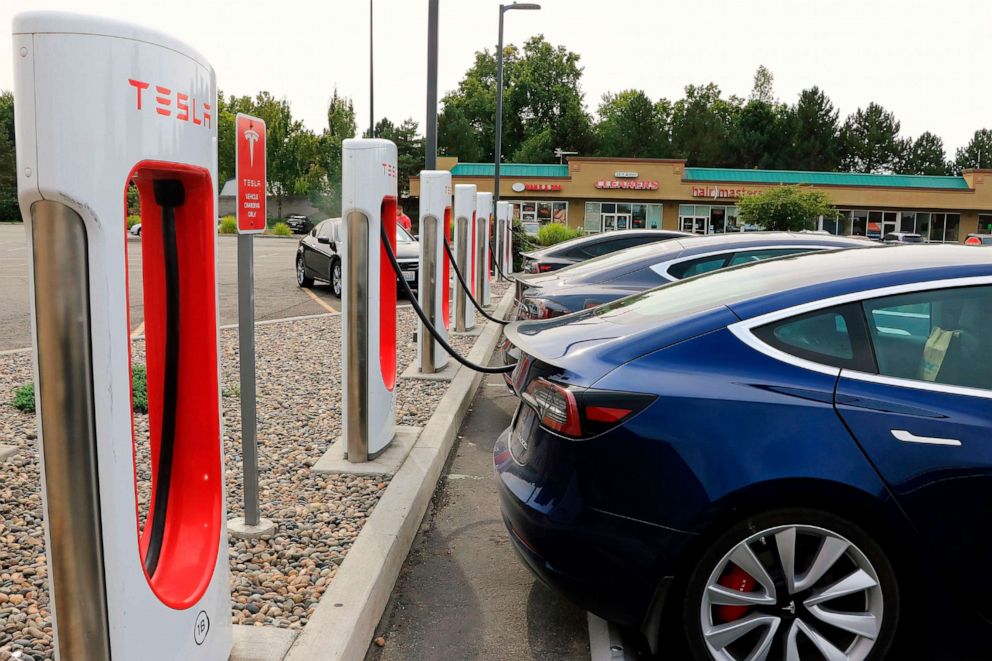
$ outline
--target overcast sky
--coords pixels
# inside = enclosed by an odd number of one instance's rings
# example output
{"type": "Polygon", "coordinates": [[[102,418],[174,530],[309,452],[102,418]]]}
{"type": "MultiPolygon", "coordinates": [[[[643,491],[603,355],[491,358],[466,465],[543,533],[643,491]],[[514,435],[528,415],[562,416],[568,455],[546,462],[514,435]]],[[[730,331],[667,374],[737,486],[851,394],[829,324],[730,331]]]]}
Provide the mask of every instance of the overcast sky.
{"type": "MultiPolygon", "coordinates": [[[[586,104],[594,112],[604,92],[641,87],[652,97],[678,98],[686,84],[716,82],[726,94],[748,95],[756,67],[762,63],[774,73],[777,98],[792,103],[803,88],[816,84],[826,91],[844,116],[873,100],[894,111],[906,136],[930,130],[943,137],[950,157],[979,128],[992,126],[992,82],[986,59],[992,31],[992,0],[731,0],[542,0],[542,11],[507,13],[506,43],[519,43],[537,33],[580,54],[586,104]]],[[[262,88],[289,100],[295,115],[317,132],[325,125],[326,104],[334,87],[354,100],[361,130],[368,124],[368,0],[245,0],[221,2],[210,0],[86,0],[1,0],[0,9],[0,89],[12,87],[10,21],[15,13],[31,9],[79,10],[146,24],[177,36],[202,52],[214,65],[219,85],[226,93],[253,94],[262,88]]],[[[400,120],[411,116],[424,126],[427,0],[375,0],[376,116],[400,120]]],[[[495,48],[499,0],[441,0],[439,87],[442,93],[455,87],[478,49],[495,48]]]]}

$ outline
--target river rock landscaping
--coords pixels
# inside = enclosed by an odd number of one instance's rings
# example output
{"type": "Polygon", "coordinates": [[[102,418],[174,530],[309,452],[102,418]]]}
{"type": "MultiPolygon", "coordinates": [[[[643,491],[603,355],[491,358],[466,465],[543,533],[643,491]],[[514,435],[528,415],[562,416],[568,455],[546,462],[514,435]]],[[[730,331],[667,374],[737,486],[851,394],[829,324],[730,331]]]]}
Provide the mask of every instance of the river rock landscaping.
{"type": "MultiPolygon", "coordinates": [[[[233,623],[298,629],[303,628],[387,485],[388,476],[318,475],[309,470],[341,432],[341,358],[340,317],[331,315],[256,326],[258,431],[261,514],[276,523],[276,533],[256,541],[229,539],[233,623]]],[[[17,410],[11,403],[15,389],[33,380],[31,352],[0,355],[0,445],[16,446],[16,453],[0,462],[0,660],[34,661],[53,658],[35,415],[17,410]]],[[[237,329],[221,330],[222,396],[228,519],[243,513],[237,329]]],[[[396,425],[424,426],[448,387],[448,382],[402,379],[397,382],[396,425]]],[[[140,511],[146,512],[150,480],[146,415],[134,413],[140,511]]],[[[408,307],[397,311],[398,373],[415,360],[416,316],[408,307]]],[[[466,356],[476,337],[454,336],[450,343],[466,356]]],[[[144,341],[140,338],[132,342],[132,362],[144,362],[144,341]]],[[[496,285],[493,292],[494,302],[506,285],[496,285]]]]}

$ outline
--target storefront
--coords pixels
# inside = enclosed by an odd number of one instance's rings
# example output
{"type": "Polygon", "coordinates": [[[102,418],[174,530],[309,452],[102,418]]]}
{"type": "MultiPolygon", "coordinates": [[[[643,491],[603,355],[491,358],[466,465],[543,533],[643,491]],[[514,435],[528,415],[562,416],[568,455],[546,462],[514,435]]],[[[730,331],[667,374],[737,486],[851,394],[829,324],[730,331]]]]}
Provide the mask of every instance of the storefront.
{"type": "MultiPolygon", "coordinates": [[[[702,168],[687,167],[684,161],[665,159],[613,159],[574,157],[565,164],[504,164],[501,169],[501,199],[513,205],[514,216],[532,233],[546,223],[560,223],[592,233],[638,228],[679,230],[701,234],[757,230],[740,222],[737,200],[779,185],[805,185],[828,194],[834,205],[834,214],[810,220],[810,228],[840,235],[856,235],[879,238],[890,232],[915,232],[932,242],[961,242],[972,232],[992,233],[992,170],[967,170],[960,176],[920,176],[702,168]]],[[[493,164],[459,163],[456,158],[438,158],[438,166],[451,170],[455,183],[475,183],[481,191],[493,191],[493,164]]],[[[411,180],[411,196],[420,194],[417,179],[411,180]]]]}

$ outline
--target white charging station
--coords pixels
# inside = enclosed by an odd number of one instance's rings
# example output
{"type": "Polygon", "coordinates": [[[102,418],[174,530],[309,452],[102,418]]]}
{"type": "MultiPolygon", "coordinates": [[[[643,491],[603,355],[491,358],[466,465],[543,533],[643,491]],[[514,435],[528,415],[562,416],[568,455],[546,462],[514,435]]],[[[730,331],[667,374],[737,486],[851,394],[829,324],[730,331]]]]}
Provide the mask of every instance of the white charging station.
{"type": "Polygon", "coordinates": [[[348,139],[343,142],[342,167],[342,214],[343,219],[342,298],[343,422],[346,458],[353,463],[365,462],[379,454],[395,437],[396,328],[397,280],[381,239],[383,229],[395,254],[396,246],[397,172],[397,149],[391,141],[380,139],[348,139]]]}
{"type": "Polygon", "coordinates": [[[232,633],[221,432],[216,265],[216,87],[213,69],[201,55],[183,43],[157,31],[115,21],[55,12],[19,14],[12,23],[19,202],[28,235],[39,444],[55,650],[59,659],[222,660],[230,656],[232,633]],[[151,465],[150,502],[143,525],[139,526],[132,406],[127,250],[141,250],[151,465]],[[137,186],[141,200],[142,242],[128,245],[125,194],[130,181],[137,186]]]}
{"type": "MultiPolygon", "coordinates": [[[[457,268],[468,286],[474,290],[475,278],[474,272],[475,252],[474,243],[477,207],[477,186],[473,184],[456,184],[454,196],[454,238],[453,251],[457,268]]],[[[463,332],[473,328],[475,324],[475,309],[461,284],[455,280],[455,323],[457,332],[463,332]]]]}
{"type": "Polygon", "coordinates": [[[492,261],[490,253],[490,230],[493,219],[493,194],[488,192],[478,192],[477,197],[477,216],[475,239],[476,262],[475,277],[475,296],[480,305],[487,306],[491,301],[491,271],[492,261]]]}
{"type": "Polygon", "coordinates": [[[496,239],[495,253],[497,254],[499,261],[498,267],[504,276],[512,273],[512,221],[511,217],[512,209],[510,203],[501,201],[496,203],[496,231],[494,232],[496,239]]]}
{"type": "MultiPolygon", "coordinates": [[[[451,319],[450,312],[450,262],[443,243],[450,234],[452,218],[452,180],[450,171],[421,171],[420,182],[421,186],[419,236],[420,253],[418,298],[421,306],[431,323],[442,337],[447,339],[451,319]]],[[[432,373],[444,367],[448,361],[448,354],[426,328],[423,323],[418,321],[417,361],[422,373],[432,373]]]]}

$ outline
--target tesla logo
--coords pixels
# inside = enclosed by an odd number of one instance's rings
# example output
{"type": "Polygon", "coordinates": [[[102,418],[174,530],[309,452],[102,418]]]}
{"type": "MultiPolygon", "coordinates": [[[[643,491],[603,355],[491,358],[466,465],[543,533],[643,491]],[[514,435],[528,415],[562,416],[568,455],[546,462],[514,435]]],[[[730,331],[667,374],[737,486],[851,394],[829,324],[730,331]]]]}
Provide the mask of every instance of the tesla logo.
{"type": "Polygon", "coordinates": [[[389,163],[382,163],[383,171],[386,176],[392,178],[397,178],[397,167],[389,163]]]}
{"type": "Polygon", "coordinates": [[[252,128],[244,131],[244,137],[249,146],[249,157],[250,165],[253,165],[254,146],[259,139],[259,133],[252,128]]]}
{"type": "Polygon", "coordinates": [[[182,92],[175,92],[170,88],[155,84],[153,92],[151,90],[152,85],[147,82],[128,78],[129,85],[134,88],[136,109],[142,111],[148,98],[143,93],[148,89],[150,94],[154,94],[154,108],[157,114],[167,117],[174,117],[177,121],[188,122],[206,127],[211,127],[212,115],[212,104],[201,102],[198,107],[197,100],[182,92]]]}

